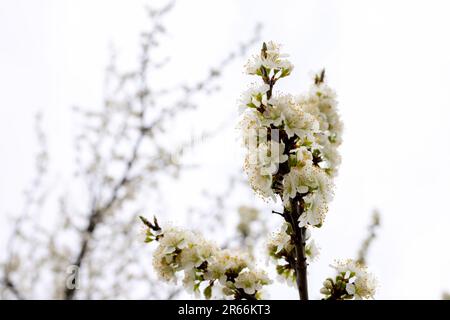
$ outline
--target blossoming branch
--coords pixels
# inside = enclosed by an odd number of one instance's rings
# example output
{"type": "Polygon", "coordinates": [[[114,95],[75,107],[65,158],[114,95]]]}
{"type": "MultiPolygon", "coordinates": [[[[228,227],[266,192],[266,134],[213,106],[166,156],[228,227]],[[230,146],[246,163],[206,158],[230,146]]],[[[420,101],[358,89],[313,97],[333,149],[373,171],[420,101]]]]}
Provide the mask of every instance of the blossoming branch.
{"type": "MultiPolygon", "coordinates": [[[[267,243],[267,254],[275,261],[277,273],[289,283],[296,284],[301,300],[309,299],[307,272],[308,263],[317,260],[319,248],[311,237],[311,228],[319,228],[323,225],[334,190],[333,180],[337,173],[341,161],[338,149],[342,141],[342,124],[337,109],[336,93],[325,83],[325,70],[316,74],[308,93],[297,96],[273,92],[274,86],[280,79],[291,75],[293,66],[280,51],[280,46],[273,42],[263,43],[261,52],[250,59],[245,67],[247,74],[259,76],[263,83],[252,85],[241,97],[239,107],[242,115],[241,124],[244,144],[247,149],[244,167],[251,187],[262,198],[275,201],[280,200],[283,205],[283,212],[271,211],[283,217],[283,224],[267,243]]],[[[156,220],[152,223],[141,217],[147,227],[146,242],[158,241],[159,245],[154,254],[154,268],[161,278],[170,281],[177,280],[177,274],[184,274],[183,283],[189,291],[202,294],[207,298],[220,296],[235,299],[258,299],[262,297],[262,288],[272,283],[263,271],[256,270],[248,257],[242,253],[221,249],[203,239],[200,235],[174,228],[161,229],[156,220]],[[218,294],[213,295],[213,288],[218,294]]],[[[373,276],[362,262],[349,259],[336,261],[332,266],[336,271],[336,276],[325,279],[321,292],[326,300],[365,299],[374,297],[376,284],[373,276]]],[[[253,212],[249,212],[252,222],[256,217],[253,212]]],[[[246,232],[243,224],[239,227],[246,232]]]]}
{"type": "Polygon", "coordinates": [[[225,249],[221,249],[212,243],[205,240],[201,235],[174,227],[168,227],[163,230],[158,224],[156,219],[152,223],[143,217],[140,218],[146,226],[145,235],[145,242],[159,241],[153,256],[153,268],[163,280],[176,282],[178,272],[183,274],[183,285],[189,291],[198,294],[203,293],[205,298],[217,297],[238,300],[242,299],[253,300],[260,299],[262,295],[261,288],[271,283],[264,271],[256,270],[247,254],[225,249]]]}
{"type": "MultiPolygon", "coordinates": [[[[275,234],[268,246],[269,255],[276,260],[278,274],[288,279],[295,280],[302,300],[308,298],[307,264],[317,256],[318,249],[310,237],[310,227],[321,227],[324,222],[329,203],[333,197],[333,179],[336,175],[341,161],[338,149],[342,141],[342,124],[337,109],[336,95],[326,83],[324,70],[317,74],[308,93],[297,96],[273,92],[274,86],[280,79],[289,76],[293,69],[292,63],[287,60],[287,55],[280,52],[280,46],[273,42],[263,43],[260,54],[252,56],[245,67],[246,73],[260,77],[263,83],[252,85],[241,97],[239,107],[242,116],[241,125],[244,141],[247,151],[244,167],[247,173],[250,185],[262,198],[276,200],[278,196],[282,201],[284,209],[280,215],[284,218],[285,223],[279,233],[275,234]]],[[[340,278],[335,282],[328,280],[322,292],[328,298],[344,299],[358,296],[369,297],[373,294],[373,290],[357,290],[367,284],[368,278],[359,266],[350,263],[339,266],[340,278]]]]}

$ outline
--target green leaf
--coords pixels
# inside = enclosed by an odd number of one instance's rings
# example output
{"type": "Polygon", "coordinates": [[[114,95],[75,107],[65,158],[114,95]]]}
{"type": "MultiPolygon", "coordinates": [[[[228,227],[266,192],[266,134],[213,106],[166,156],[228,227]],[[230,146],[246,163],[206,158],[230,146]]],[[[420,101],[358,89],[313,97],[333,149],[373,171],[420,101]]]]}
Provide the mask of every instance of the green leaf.
{"type": "Polygon", "coordinates": [[[150,237],[147,237],[144,242],[147,243],[149,243],[153,241],[154,240],[150,237]]]}
{"type": "Polygon", "coordinates": [[[204,292],[203,292],[206,299],[211,299],[212,293],[212,285],[208,285],[204,290],[204,292]]]}

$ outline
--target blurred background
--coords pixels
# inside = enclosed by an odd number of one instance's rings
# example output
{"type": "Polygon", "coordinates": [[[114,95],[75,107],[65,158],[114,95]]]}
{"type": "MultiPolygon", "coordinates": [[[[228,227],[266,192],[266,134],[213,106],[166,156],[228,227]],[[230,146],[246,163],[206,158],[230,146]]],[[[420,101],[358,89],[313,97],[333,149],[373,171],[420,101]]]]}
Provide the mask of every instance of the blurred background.
{"type": "MultiPolygon", "coordinates": [[[[278,89],[296,94],[308,90],[312,73],[326,67],[329,84],[337,91],[340,111],[345,128],[341,152],[343,160],[326,224],[312,233],[322,249],[319,260],[309,266],[311,297],[318,298],[322,280],[333,272],[328,266],[336,258],[355,257],[366,235],[374,208],[380,212],[381,224],[366,260],[379,282],[376,299],[439,299],[450,287],[449,227],[450,155],[450,46],[447,40],[450,4],[446,1],[217,1],[195,0],[174,2],[160,1],[1,0],[0,7],[0,239],[2,270],[2,298],[99,298],[129,298],[160,299],[189,297],[157,281],[151,269],[151,247],[142,243],[137,215],[158,216],[160,220],[203,232],[218,243],[247,247],[250,243],[261,266],[268,270],[275,268],[263,258],[264,240],[281,222],[270,212],[281,204],[266,203],[251,194],[242,171],[243,153],[236,128],[238,121],[236,101],[253,78],[242,73],[246,58],[259,50],[262,41],[274,40],[283,44],[295,68],[291,76],[279,82],[278,89]],[[239,239],[239,207],[250,206],[259,209],[260,222],[255,222],[255,238],[239,239]],[[79,290],[68,292],[65,287],[68,266],[81,261],[79,290]]],[[[296,290],[277,283],[270,291],[270,298],[297,299],[296,290]]]]}

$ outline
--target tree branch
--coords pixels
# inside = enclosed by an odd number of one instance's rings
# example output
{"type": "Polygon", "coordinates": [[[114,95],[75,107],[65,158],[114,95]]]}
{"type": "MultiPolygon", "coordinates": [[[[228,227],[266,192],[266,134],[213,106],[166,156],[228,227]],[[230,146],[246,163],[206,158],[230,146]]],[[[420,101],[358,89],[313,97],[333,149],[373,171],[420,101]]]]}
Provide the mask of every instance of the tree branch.
{"type": "Polygon", "coordinates": [[[367,256],[370,247],[376,237],[376,230],[379,228],[380,224],[380,215],[378,211],[374,209],[372,216],[372,220],[369,226],[368,227],[368,234],[364,241],[362,243],[360,248],[358,252],[357,261],[362,264],[366,264],[367,256]]]}
{"type": "Polygon", "coordinates": [[[9,277],[10,276],[6,276],[2,281],[6,289],[8,289],[16,298],[20,300],[24,300],[24,298],[15,285],[9,277]]]}
{"type": "MultiPolygon", "coordinates": [[[[128,161],[122,177],[113,189],[110,199],[106,203],[102,208],[95,208],[95,200],[90,215],[88,224],[83,233],[83,239],[80,248],[80,250],[75,261],[74,265],[80,268],[86,255],[86,254],[90,240],[97,226],[101,221],[105,212],[106,212],[111,208],[118,198],[118,193],[120,190],[127,182],[131,171],[136,162],[139,149],[145,134],[142,131],[136,141],[131,155],[128,161]]],[[[69,300],[73,299],[75,292],[75,288],[70,288],[66,287],[64,294],[64,299],[69,300]]]]}
{"type": "Polygon", "coordinates": [[[291,235],[295,248],[295,262],[294,267],[296,275],[296,281],[300,299],[303,300],[308,300],[307,266],[305,250],[305,246],[306,242],[305,235],[306,228],[304,227],[300,228],[298,224],[298,219],[302,213],[302,209],[300,204],[300,200],[296,196],[291,202],[291,211],[289,212],[285,209],[284,215],[287,222],[291,224],[293,230],[291,235]]]}

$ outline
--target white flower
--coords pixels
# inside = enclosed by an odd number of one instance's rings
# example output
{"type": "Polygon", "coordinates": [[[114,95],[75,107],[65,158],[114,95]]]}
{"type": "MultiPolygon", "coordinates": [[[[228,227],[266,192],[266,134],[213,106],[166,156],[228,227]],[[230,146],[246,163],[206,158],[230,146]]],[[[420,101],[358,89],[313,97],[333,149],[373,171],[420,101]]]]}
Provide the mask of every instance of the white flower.
{"type": "Polygon", "coordinates": [[[367,267],[351,259],[341,261],[337,261],[332,267],[336,269],[338,273],[342,275],[348,282],[346,285],[346,292],[351,295],[356,299],[368,299],[373,298],[376,290],[376,280],[374,276],[367,271],[367,267]]]}
{"type": "Polygon", "coordinates": [[[271,238],[269,240],[267,244],[268,252],[269,250],[269,255],[276,255],[282,251],[283,250],[287,250],[285,251],[290,252],[292,250],[293,246],[291,243],[291,239],[290,234],[289,236],[287,232],[289,225],[285,222],[284,222],[279,231],[273,234],[271,238]]]}
{"type": "Polygon", "coordinates": [[[321,153],[323,157],[326,161],[327,163],[325,167],[327,169],[327,173],[331,176],[336,176],[338,169],[339,166],[341,162],[341,157],[337,149],[336,145],[331,143],[327,141],[323,143],[323,148],[321,149],[321,153]]]}
{"type": "Polygon", "coordinates": [[[302,168],[296,167],[292,168],[290,172],[284,177],[283,184],[283,201],[285,205],[298,194],[304,195],[303,198],[305,204],[304,211],[299,218],[299,225],[302,227],[308,225],[312,225],[313,226],[322,224],[328,209],[328,202],[331,201],[333,194],[333,185],[330,178],[328,176],[322,169],[315,166],[308,162],[302,168]]]}
{"type": "Polygon", "coordinates": [[[185,270],[187,270],[198,267],[203,263],[210,260],[213,255],[215,255],[218,249],[213,245],[199,238],[197,242],[191,243],[185,248],[181,252],[179,255],[180,257],[180,267],[185,270]]]}
{"type": "Polygon", "coordinates": [[[288,156],[284,154],[285,146],[283,142],[279,143],[274,141],[269,142],[271,143],[261,143],[258,147],[259,163],[257,164],[261,169],[261,174],[271,175],[275,174],[277,171],[280,163],[282,163],[288,160],[288,156]]]}
{"type": "Polygon", "coordinates": [[[174,261],[173,262],[173,257],[169,256],[169,258],[164,251],[165,247],[158,246],[153,254],[153,267],[156,272],[160,278],[166,281],[172,281],[176,279],[175,274],[176,270],[176,266],[173,265],[174,261]]]}
{"type": "Polygon", "coordinates": [[[265,53],[261,52],[261,54],[253,55],[248,61],[245,66],[245,70],[247,74],[254,75],[262,75],[261,67],[266,68],[268,72],[273,72],[269,75],[277,78],[282,77],[289,75],[293,68],[293,66],[288,60],[284,59],[288,55],[280,53],[280,45],[271,41],[266,44],[266,48],[265,53]]]}
{"type": "Polygon", "coordinates": [[[369,299],[374,297],[376,290],[377,283],[375,277],[370,273],[365,272],[367,273],[363,274],[360,274],[355,280],[353,284],[354,286],[354,293],[355,299],[369,299]]]}
{"type": "MultiPolygon", "coordinates": [[[[159,244],[153,255],[153,266],[158,275],[165,281],[176,281],[179,273],[184,273],[183,284],[187,290],[200,294],[200,285],[207,281],[210,290],[214,286],[220,287],[224,290],[214,290],[214,292],[221,292],[229,297],[233,297],[236,291],[235,281],[243,271],[247,272],[237,281],[248,294],[258,294],[256,298],[260,297],[259,291],[263,285],[269,284],[266,274],[253,269],[248,254],[243,253],[235,250],[231,251],[227,249],[222,250],[212,243],[205,240],[201,235],[191,232],[176,228],[170,227],[163,231],[162,235],[157,240],[159,244]],[[250,278],[253,279],[251,287],[247,284],[250,278]]],[[[206,298],[211,298],[212,290],[208,293],[204,292],[206,298]]]]}
{"type": "Polygon", "coordinates": [[[225,266],[226,269],[230,269],[236,272],[239,272],[250,264],[249,261],[249,257],[243,254],[244,253],[239,254],[236,250],[232,251],[228,249],[225,249],[220,251],[220,252],[217,256],[217,261],[225,266]]]}
{"type": "Polygon", "coordinates": [[[295,198],[296,193],[303,194],[310,192],[318,193],[327,202],[331,200],[333,195],[332,189],[333,185],[331,180],[324,171],[308,162],[302,167],[294,167],[285,177],[283,185],[284,186],[285,196],[283,196],[285,202],[289,200],[288,198],[295,198]]]}
{"type": "Polygon", "coordinates": [[[274,94],[272,88],[266,86],[270,79],[272,87],[277,77],[287,76],[292,68],[280,50],[280,46],[272,41],[264,44],[260,54],[251,58],[247,65],[247,73],[261,75],[265,84],[262,88],[254,87],[244,94],[241,105],[248,107],[241,122],[247,153],[244,167],[251,185],[255,192],[265,198],[275,199],[275,195],[280,195],[286,208],[290,206],[291,199],[298,197],[303,199],[303,211],[299,218],[299,226],[321,226],[333,195],[333,186],[331,178],[335,176],[340,162],[340,156],[336,149],[342,142],[342,125],[337,109],[336,94],[324,83],[323,74],[315,78],[314,84],[306,95],[296,98],[288,94],[274,94]],[[277,171],[282,163],[283,172],[277,171]],[[269,100],[267,91],[271,92],[269,100]],[[277,137],[281,142],[277,145],[277,137]]]}
{"type": "Polygon", "coordinates": [[[236,279],[235,284],[236,288],[240,288],[244,290],[245,293],[249,294],[253,294],[255,293],[257,289],[257,285],[256,278],[253,273],[251,273],[247,271],[240,273],[238,277],[236,279]]]}
{"type": "Polygon", "coordinates": [[[282,119],[284,124],[283,128],[289,137],[296,135],[303,140],[314,141],[313,135],[319,131],[319,123],[315,117],[308,113],[303,111],[302,107],[298,104],[295,103],[295,99],[290,95],[283,94],[285,95],[275,95],[267,102],[282,113],[278,116],[277,114],[278,119],[282,119]]]}
{"type": "Polygon", "coordinates": [[[218,259],[214,259],[208,266],[207,272],[205,273],[204,278],[211,281],[218,280],[220,284],[225,285],[227,280],[227,276],[225,275],[226,267],[223,265],[221,263],[218,259]]]}
{"type": "Polygon", "coordinates": [[[310,240],[306,245],[305,247],[305,251],[308,261],[311,262],[315,261],[318,257],[320,252],[320,249],[316,244],[314,240],[310,240]]]}
{"type": "Polygon", "coordinates": [[[255,192],[263,198],[274,199],[275,195],[272,189],[272,175],[268,174],[262,174],[260,168],[254,165],[249,165],[247,157],[245,162],[244,168],[247,174],[249,181],[250,185],[255,192]]]}
{"type": "Polygon", "coordinates": [[[244,112],[248,108],[258,108],[262,105],[267,105],[267,92],[270,88],[270,86],[264,83],[261,85],[252,84],[241,96],[239,103],[239,109],[240,113],[244,112]]]}
{"type": "Polygon", "coordinates": [[[283,111],[281,107],[277,105],[275,105],[268,103],[264,109],[264,111],[260,117],[260,121],[264,126],[269,127],[272,125],[276,127],[279,127],[282,123],[284,119],[284,117],[282,111],[283,111]]]}
{"type": "MultiPolygon", "coordinates": [[[[239,124],[240,129],[242,133],[243,139],[243,145],[248,149],[248,153],[254,152],[258,145],[258,142],[262,140],[267,140],[267,127],[262,124],[261,119],[260,113],[256,109],[252,108],[248,108],[244,114],[239,124]]],[[[253,158],[257,159],[257,155],[253,158]]]]}
{"type": "Polygon", "coordinates": [[[302,183],[302,168],[295,167],[284,177],[283,184],[283,200],[286,205],[290,198],[294,198],[297,194],[306,194],[309,190],[308,186],[302,183]]]}
{"type": "Polygon", "coordinates": [[[259,73],[260,73],[260,69],[263,64],[260,55],[253,55],[247,62],[244,67],[245,69],[245,73],[246,73],[250,75],[255,75],[259,73]]]}
{"type": "Polygon", "coordinates": [[[280,53],[281,46],[280,44],[273,41],[270,41],[266,43],[266,48],[267,48],[266,52],[269,57],[274,58],[279,57],[277,58],[288,57],[288,54],[280,53]]]}
{"type": "Polygon", "coordinates": [[[338,273],[346,273],[348,272],[357,274],[357,273],[361,272],[361,270],[365,268],[363,265],[352,259],[349,259],[345,260],[336,260],[332,267],[337,270],[338,273]]]}
{"type": "Polygon", "coordinates": [[[160,241],[160,245],[165,248],[164,253],[167,254],[173,253],[176,249],[182,249],[186,247],[190,241],[193,235],[190,233],[180,229],[171,227],[165,231],[163,236],[160,241]]]}
{"type": "Polygon", "coordinates": [[[299,226],[303,227],[307,225],[315,226],[319,226],[323,224],[328,207],[327,203],[323,197],[317,192],[306,194],[303,198],[305,204],[305,208],[304,212],[300,215],[299,220],[299,226]]]}
{"type": "Polygon", "coordinates": [[[337,149],[342,142],[343,125],[337,110],[337,106],[336,95],[332,89],[325,83],[320,83],[318,84],[313,84],[309,93],[305,96],[301,96],[295,99],[295,103],[299,104],[304,111],[314,116],[318,121],[320,129],[320,133],[316,135],[316,141],[320,148],[322,156],[326,163],[320,165],[327,169],[327,173],[331,176],[336,176],[340,162],[340,156],[337,149]]]}
{"type": "Polygon", "coordinates": [[[271,283],[267,276],[267,274],[263,272],[243,271],[238,276],[235,280],[234,286],[237,288],[243,289],[246,294],[253,295],[257,291],[261,290],[262,286],[271,283]]]}
{"type": "Polygon", "coordinates": [[[313,158],[312,154],[306,147],[302,146],[295,151],[296,157],[297,165],[304,166],[308,166],[312,165],[312,162],[313,158]]]}
{"type": "Polygon", "coordinates": [[[197,286],[199,282],[200,281],[196,280],[196,271],[195,269],[185,270],[183,281],[183,286],[184,286],[186,290],[194,292],[197,294],[198,294],[198,290],[196,290],[196,284],[197,286]]]}
{"type": "Polygon", "coordinates": [[[285,105],[285,108],[283,109],[284,123],[284,128],[289,138],[296,135],[303,141],[314,141],[314,137],[313,135],[319,131],[319,124],[316,118],[301,109],[300,106],[293,104],[285,105]]]}

